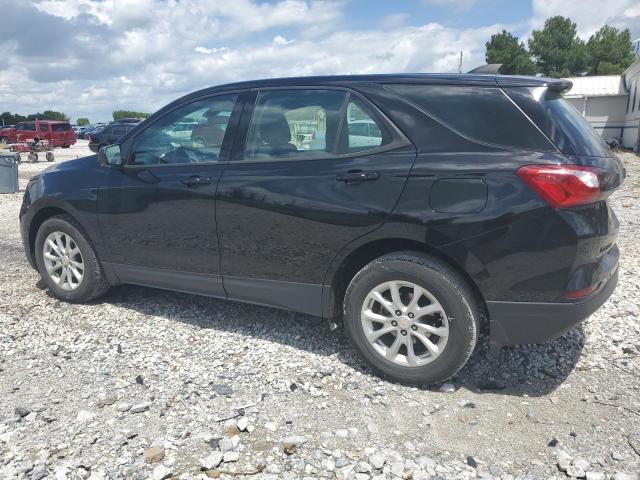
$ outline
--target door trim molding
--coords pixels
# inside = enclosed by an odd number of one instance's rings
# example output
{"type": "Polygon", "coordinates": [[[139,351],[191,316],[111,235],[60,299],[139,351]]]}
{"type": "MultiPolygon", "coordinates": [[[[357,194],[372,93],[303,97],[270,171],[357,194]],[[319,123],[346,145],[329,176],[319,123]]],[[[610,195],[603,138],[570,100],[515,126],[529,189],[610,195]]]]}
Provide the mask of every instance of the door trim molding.
{"type": "Polygon", "coordinates": [[[188,272],[103,262],[103,268],[111,284],[130,284],[200,295],[277,308],[317,316],[322,316],[322,297],[329,288],[319,284],[312,284],[265,279],[226,276],[188,272]]]}
{"type": "Polygon", "coordinates": [[[319,284],[312,284],[265,279],[224,276],[224,286],[228,294],[228,299],[249,303],[268,306],[322,317],[322,298],[325,287],[319,284]]]}
{"type": "Polygon", "coordinates": [[[177,271],[165,269],[109,263],[105,262],[103,266],[106,270],[110,270],[118,280],[118,283],[130,284],[194,294],[226,299],[227,295],[223,287],[222,276],[218,275],[177,271]]]}

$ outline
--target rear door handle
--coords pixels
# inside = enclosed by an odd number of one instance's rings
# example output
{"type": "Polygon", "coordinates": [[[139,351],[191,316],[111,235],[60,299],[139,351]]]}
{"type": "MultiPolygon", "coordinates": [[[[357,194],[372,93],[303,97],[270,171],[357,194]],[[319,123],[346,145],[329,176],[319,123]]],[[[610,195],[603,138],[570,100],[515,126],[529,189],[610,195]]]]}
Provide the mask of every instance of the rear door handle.
{"type": "Polygon", "coordinates": [[[189,187],[200,185],[207,185],[212,183],[212,179],[209,177],[203,177],[196,175],[195,175],[185,179],[181,180],[181,182],[185,185],[189,187]]]}
{"type": "Polygon", "coordinates": [[[348,171],[348,172],[336,175],[336,180],[344,182],[350,184],[355,184],[360,183],[364,181],[372,181],[377,180],[381,175],[377,172],[366,172],[359,170],[352,171],[348,171]]]}

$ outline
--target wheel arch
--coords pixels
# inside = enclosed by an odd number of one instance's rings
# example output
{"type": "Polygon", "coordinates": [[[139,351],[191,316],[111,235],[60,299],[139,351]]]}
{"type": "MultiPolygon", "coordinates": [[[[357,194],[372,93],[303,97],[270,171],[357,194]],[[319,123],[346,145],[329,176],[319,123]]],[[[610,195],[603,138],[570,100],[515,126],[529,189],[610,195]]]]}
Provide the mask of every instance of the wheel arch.
{"type": "Polygon", "coordinates": [[[330,288],[325,289],[325,298],[323,298],[323,307],[324,315],[333,323],[341,317],[344,295],[351,280],[359,270],[372,261],[384,255],[402,251],[413,251],[434,257],[446,263],[461,275],[467,282],[473,291],[482,310],[483,317],[487,318],[487,309],[484,297],[477,284],[464,268],[454,259],[440,250],[426,244],[413,240],[401,238],[375,239],[359,246],[343,258],[333,275],[326,283],[330,288]]]}

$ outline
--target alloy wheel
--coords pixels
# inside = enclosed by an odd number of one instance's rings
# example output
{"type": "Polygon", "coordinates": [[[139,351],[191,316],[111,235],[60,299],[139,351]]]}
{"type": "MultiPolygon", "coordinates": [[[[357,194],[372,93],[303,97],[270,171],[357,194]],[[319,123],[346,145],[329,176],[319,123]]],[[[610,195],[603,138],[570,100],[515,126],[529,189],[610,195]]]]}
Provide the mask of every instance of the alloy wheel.
{"type": "Polygon", "coordinates": [[[367,339],[377,353],[394,364],[409,367],[418,367],[428,364],[441,355],[446,346],[449,336],[449,321],[444,309],[433,294],[424,288],[412,282],[404,281],[390,281],[381,284],[372,289],[365,298],[361,311],[361,324],[367,339]]]}
{"type": "Polygon", "coordinates": [[[43,252],[43,259],[47,274],[54,283],[63,290],[69,291],[77,289],[82,282],[84,276],[85,266],[79,247],[73,238],[65,232],[55,231],[48,235],[44,241],[43,252]]]}

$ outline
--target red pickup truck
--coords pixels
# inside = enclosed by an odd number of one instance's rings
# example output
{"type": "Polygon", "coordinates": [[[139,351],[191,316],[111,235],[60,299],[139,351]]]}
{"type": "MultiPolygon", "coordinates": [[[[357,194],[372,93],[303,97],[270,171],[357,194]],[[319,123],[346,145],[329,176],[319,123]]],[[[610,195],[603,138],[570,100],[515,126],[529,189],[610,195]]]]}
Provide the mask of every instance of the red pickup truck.
{"type": "Polygon", "coordinates": [[[58,147],[67,148],[76,143],[76,135],[68,122],[49,120],[37,120],[33,121],[26,121],[17,123],[16,126],[0,129],[0,143],[5,143],[36,140],[48,140],[53,147],[58,147]]]}

